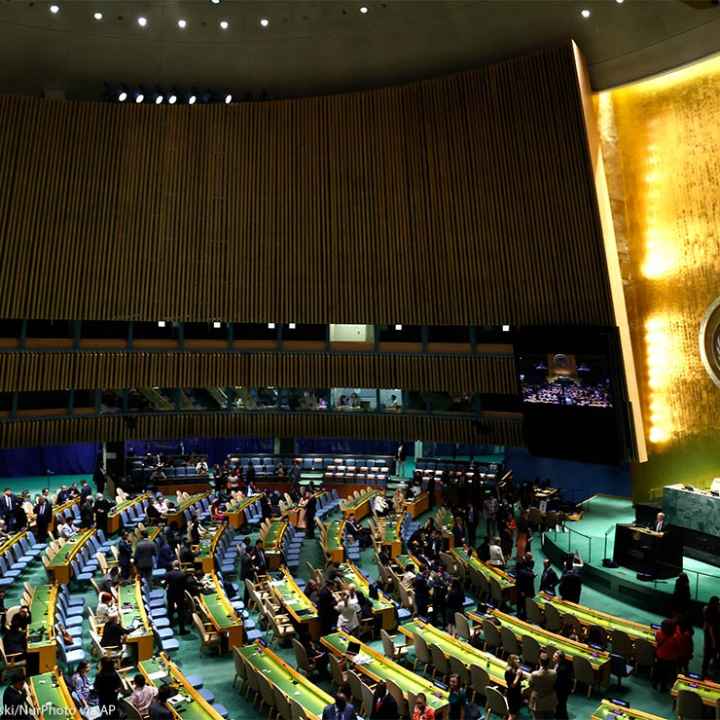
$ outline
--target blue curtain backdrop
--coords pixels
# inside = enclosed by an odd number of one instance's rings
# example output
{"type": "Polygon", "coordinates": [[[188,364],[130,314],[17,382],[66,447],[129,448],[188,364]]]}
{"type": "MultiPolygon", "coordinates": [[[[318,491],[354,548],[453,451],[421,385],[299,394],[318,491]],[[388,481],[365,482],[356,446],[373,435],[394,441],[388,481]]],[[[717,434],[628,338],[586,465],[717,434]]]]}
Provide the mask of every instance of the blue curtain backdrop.
{"type": "Polygon", "coordinates": [[[100,445],[95,443],[80,443],[71,445],[25,448],[0,449],[0,477],[16,477],[45,476],[48,470],[56,475],[92,474],[95,469],[97,456],[100,451],[100,445]]]}
{"type": "MultiPolygon", "coordinates": [[[[357,440],[344,438],[297,438],[295,442],[295,451],[297,455],[310,454],[326,455],[339,454],[345,454],[388,455],[395,456],[399,443],[394,441],[357,440]]],[[[411,441],[405,444],[406,454],[411,457],[414,453],[414,445],[411,441]]]]}
{"type": "Polygon", "coordinates": [[[182,443],[185,453],[207,454],[209,464],[221,464],[229,453],[252,454],[258,454],[273,453],[273,438],[244,437],[240,438],[205,438],[191,437],[170,441],[126,441],[126,454],[142,455],[148,452],[163,454],[179,454],[182,443]]]}
{"type": "Polygon", "coordinates": [[[605,494],[627,498],[631,495],[629,467],[627,465],[615,466],[576,462],[567,460],[532,456],[526,449],[507,449],[505,463],[513,472],[513,478],[516,483],[529,481],[549,479],[554,487],[559,487],[568,499],[579,502],[597,494],[605,494]]]}

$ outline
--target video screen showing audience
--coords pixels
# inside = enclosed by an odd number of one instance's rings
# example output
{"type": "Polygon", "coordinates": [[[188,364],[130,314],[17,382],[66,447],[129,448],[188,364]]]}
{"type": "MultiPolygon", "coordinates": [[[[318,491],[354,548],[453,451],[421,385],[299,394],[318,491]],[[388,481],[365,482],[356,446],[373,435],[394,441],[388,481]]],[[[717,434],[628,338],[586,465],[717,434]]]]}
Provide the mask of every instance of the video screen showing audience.
{"type": "Polygon", "coordinates": [[[528,354],[519,356],[519,368],[523,403],[612,408],[613,404],[609,376],[605,360],[601,357],[577,355],[561,353],[528,354]]]}

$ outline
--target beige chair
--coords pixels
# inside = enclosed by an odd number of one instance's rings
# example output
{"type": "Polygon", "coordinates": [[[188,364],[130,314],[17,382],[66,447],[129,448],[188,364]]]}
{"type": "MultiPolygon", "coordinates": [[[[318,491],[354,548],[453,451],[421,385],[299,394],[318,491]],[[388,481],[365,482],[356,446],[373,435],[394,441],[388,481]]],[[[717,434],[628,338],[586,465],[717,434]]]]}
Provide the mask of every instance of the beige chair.
{"type": "Polygon", "coordinates": [[[414,634],[415,660],[413,667],[414,672],[419,664],[423,665],[426,671],[428,667],[432,664],[432,659],[430,649],[422,636],[418,633],[414,634]]]}
{"type": "Polygon", "coordinates": [[[353,699],[358,705],[363,702],[362,684],[363,684],[360,678],[354,670],[350,669],[346,671],[346,677],[352,693],[353,699]]]}
{"type": "Polygon", "coordinates": [[[317,668],[310,662],[305,648],[297,639],[293,638],[292,640],[292,644],[294,651],[298,670],[305,673],[309,677],[310,677],[317,672],[317,668]]]}
{"type": "Polygon", "coordinates": [[[683,689],[678,692],[676,707],[676,713],[678,720],[697,720],[704,717],[704,707],[702,699],[699,694],[693,691],[683,689]]]}
{"type": "Polygon", "coordinates": [[[450,668],[447,656],[442,651],[436,644],[430,644],[430,650],[433,668],[432,674],[434,678],[439,673],[443,681],[445,681],[450,673],[450,668]]]}
{"type": "Polygon", "coordinates": [[[17,669],[26,667],[26,661],[24,658],[22,653],[12,653],[10,654],[6,653],[2,639],[0,637],[0,658],[2,661],[2,669],[3,673],[17,669]]]}
{"type": "Polygon", "coordinates": [[[339,660],[332,653],[328,657],[332,680],[334,685],[338,687],[342,686],[345,681],[344,674],[339,660]]]}
{"type": "Polygon", "coordinates": [[[485,649],[494,653],[502,649],[502,640],[500,632],[494,623],[487,619],[483,621],[482,629],[485,645],[485,649]]]}
{"type": "Polygon", "coordinates": [[[247,691],[248,696],[256,703],[261,700],[261,694],[258,673],[252,665],[246,663],[245,667],[246,669],[247,691]]]}
{"type": "Polygon", "coordinates": [[[573,659],[573,666],[576,683],[584,684],[587,688],[587,697],[590,698],[595,682],[595,677],[594,672],[590,663],[587,659],[576,655],[573,659]]]}
{"type": "Polygon", "coordinates": [[[290,701],[287,695],[276,686],[272,685],[276,709],[279,720],[292,720],[290,701]]]}
{"type": "Polygon", "coordinates": [[[374,693],[372,688],[365,683],[361,681],[362,691],[362,702],[360,712],[361,717],[365,718],[369,718],[372,714],[374,702],[374,693]]]}
{"type": "Polygon", "coordinates": [[[449,658],[450,674],[457,675],[460,680],[462,687],[470,688],[471,684],[470,673],[468,667],[456,657],[450,656],[449,658]]]}
{"type": "Polygon", "coordinates": [[[507,655],[521,655],[521,647],[514,633],[508,627],[501,627],[500,632],[502,643],[503,652],[507,655]]]}
{"type": "Polygon", "coordinates": [[[123,712],[127,720],[143,720],[143,717],[133,704],[126,699],[121,697],[119,700],[119,707],[123,712]]]}
{"type": "Polygon", "coordinates": [[[522,655],[524,663],[529,666],[533,667],[537,666],[539,662],[540,646],[538,642],[533,636],[522,636],[521,642],[522,644],[522,655]]]}
{"type": "Polygon", "coordinates": [[[544,605],[545,626],[548,631],[558,633],[562,628],[562,620],[559,612],[554,606],[548,603],[544,605]]]}
{"type": "Polygon", "coordinates": [[[239,688],[240,692],[242,693],[247,684],[247,672],[245,662],[240,652],[239,647],[233,647],[233,658],[235,670],[235,674],[233,680],[233,688],[239,688]]]}
{"type": "Polygon", "coordinates": [[[489,675],[485,668],[475,665],[470,665],[470,676],[471,680],[470,687],[473,693],[473,700],[476,701],[479,694],[483,699],[486,695],[486,689],[490,682],[489,675]]]}
{"type": "Polygon", "coordinates": [[[636,668],[636,672],[639,670],[651,670],[654,664],[655,656],[655,646],[647,640],[643,639],[637,639],[634,645],[636,668]]]}
{"type": "Polygon", "coordinates": [[[276,716],[277,712],[275,701],[275,697],[272,684],[270,682],[262,673],[258,673],[257,676],[258,684],[260,692],[261,706],[268,706],[269,717],[272,718],[276,716]]]}
{"type": "Polygon", "coordinates": [[[487,686],[485,695],[486,699],[486,711],[485,720],[490,720],[494,714],[496,715],[501,719],[506,717],[508,713],[508,704],[504,695],[493,686],[487,686]]]}
{"type": "Polygon", "coordinates": [[[393,697],[397,704],[399,717],[404,718],[409,717],[409,709],[408,702],[400,688],[392,680],[387,680],[386,683],[388,691],[393,697]]]}
{"type": "Polygon", "coordinates": [[[533,598],[527,597],[526,600],[526,610],[528,622],[538,626],[544,626],[544,616],[540,607],[533,598]]]}
{"type": "Polygon", "coordinates": [[[382,629],[380,631],[384,652],[387,657],[393,660],[398,661],[405,657],[410,646],[406,644],[400,645],[395,644],[394,639],[386,630],[382,629]]]}
{"type": "Polygon", "coordinates": [[[501,609],[505,603],[505,599],[499,584],[493,577],[489,581],[490,596],[493,603],[497,608],[501,609]]]}
{"type": "Polygon", "coordinates": [[[192,618],[193,624],[196,629],[201,640],[201,646],[203,650],[214,650],[220,652],[221,638],[220,634],[215,631],[211,625],[203,622],[203,621],[197,613],[193,613],[192,618]]]}
{"type": "Polygon", "coordinates": [[[296,701],[291,699],[290,703],[291,705],[291,716],[292,720],[307,720],[307,716],[303,707],[296,701]]]}

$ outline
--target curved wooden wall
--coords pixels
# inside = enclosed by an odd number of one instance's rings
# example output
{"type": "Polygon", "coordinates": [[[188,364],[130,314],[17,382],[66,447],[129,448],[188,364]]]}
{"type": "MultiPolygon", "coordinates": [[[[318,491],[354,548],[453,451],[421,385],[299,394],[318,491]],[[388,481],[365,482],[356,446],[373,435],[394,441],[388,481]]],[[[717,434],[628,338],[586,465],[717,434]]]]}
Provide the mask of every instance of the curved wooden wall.
{"type": "Polygon", "coordinates": [[[398,387],[410,390],[512,394],[517,392],[517,382],[513,357],[424,356],[263,353],[258,354],[165,352],[102,353],[17,352],[0,354],[0,391],[27,391],[73,389],[114,389],[155,386],[172,387],[241,386],[271,386],[304,388],[349,387],[387,388],[398,387]]]}
{"type": "Polygon", "coordinates": [[[130,430],[125,418],[118,416],[61,418],[15,421],[0,423],[0,447],[48,445],[90,441],[108,441],[128,439],[169,439],[194,436],[209,437],[232,437],[237,436],[276,437],[352,437],[370,439],[418,439],[442,442],[487,443],[518,447],[524,444],[520,415],[486,413],[481,428],[468,419],[411,416],[369,415],[348,417],[337,414],[329,415],[249,414],[206,414],[141,416],[131,418],[134,424],[130,430]]]}
{"type": "Polygon", "coordinates": [[[443,79],[358,94],[228,106],[168,106],[66,103],[0,96],[0,318],[221,320],[248,322],[459,324],[614,324],[573,53],[569,46],[443,79]]]}

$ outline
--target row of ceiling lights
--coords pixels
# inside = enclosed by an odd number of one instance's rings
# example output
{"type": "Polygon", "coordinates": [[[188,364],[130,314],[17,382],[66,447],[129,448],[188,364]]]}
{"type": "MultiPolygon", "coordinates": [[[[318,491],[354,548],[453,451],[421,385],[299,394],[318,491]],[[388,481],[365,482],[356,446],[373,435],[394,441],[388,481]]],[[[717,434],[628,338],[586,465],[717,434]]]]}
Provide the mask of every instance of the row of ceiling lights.
{"type": "MultiPolygon", "coordinates": [[[[140,15],[136,19],[137,24],[142,28],[148,27],[149,23],[147,16],[140,15]]],[[[62,7],[57,3],[52,3],[49,7],[51,14],[56,15],[60,13],[62,7]]],[[[177,19],[177,27],[184,31],[188,26],[188,21],[184,18],[177,19]]],[[[271,20],[267,17],[261,17],[258,24],[263,28],[268,28],[271,20]]],[[[223,19],[218,22],[220,28],[223,30],[229,29],[230,24],[228,20],[223,19]]],[[[99,22],[103,20],[104,16],[102,12],[97,11],[93,13],[93,19],[99,22]]],[[[361,14],[368,14],[368,7],[363,5],[358,9],[361,14]]],[[[216,5],[220,4],[221,0],[209,0],[212,4],[216,5]]],[[[623,0],[617,0],[619,3],[623,0]]]]}
{"type": "MultiPolygon", "coordinates": [[[[589,19],[591,16],[591,10],[586,8],[587,9],[582,9],[580,12],[581,16],[585,19],[589,19]]],[[[617,5],[618,4],[623,4],[624,0],[616,0],[617,5]]]]}

